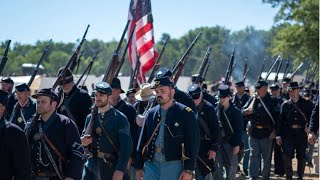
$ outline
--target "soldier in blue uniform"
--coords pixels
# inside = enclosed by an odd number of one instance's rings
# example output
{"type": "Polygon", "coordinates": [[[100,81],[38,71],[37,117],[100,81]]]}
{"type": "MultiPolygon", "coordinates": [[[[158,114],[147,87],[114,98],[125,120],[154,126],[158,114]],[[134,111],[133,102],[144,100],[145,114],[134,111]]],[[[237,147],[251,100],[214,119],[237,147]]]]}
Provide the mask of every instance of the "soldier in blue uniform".
{"type": "Polygon", "coordinates": [[[30,151],[27,139],[24,132],[17,126],[7,121],[4,115],[6,105],[8,101],[7,92],[0,90],[0,143],[1,141],[0,150],[0,176],[2,180],[13,180],[11,179],[20,180],[31,180],[31,165],[30,167],[31,162],[30,151]]]}
{"type": "MultiPolygon", "coordinates": [[[[214,106],[216,106],[217,101],[216,101],[214,97],[209,94],[203,89],[202,89],[203,87],[203,81],[204,81],[206,80],[200,77],[199,83],[198,85],[200,86],[203,92],[203,98],[214,106]]],[[[193,84],[194,82],[195,84],[196,79],[198,78],[199,74],[194,74],[191,79],[193,84]]]]}
{"type": "Polygon", "coordinates": [[[17,125],[22,129],[24,130],[25,128],[25,126],[28,120],[31,119],[36,112],[36,102],[31,99],[30,96],[30,90],[29,86],[25,83],[23,83],[16,86],[15,87],[15,91],[18,102],[15,105],[12,113],[10,117],[10,122],[11,122],[17,125]]]}
{"type": "Polygon", "coordinates": [[[0,82],[1,86],[1,90],[8,92],[8,104],[6,106],[5,116],[6,116],[8,120],[12,112],[13,108],[17,101],[14,94],[12,93],[14,84],[14,81],[9,77],[3,77],[0,82]]]}
{"type": "MultiPolygon", "coordinates": [[[[249,137],[246,130],[248,120],[247,118],[243,118],[243,127],[242,138],[243,144],[244,145],[240,146],[239,158],[238,156],[239,163],[241,160],[243,155],[243,164],[242,162],[243,168],[243,174],[248,175],[249,159],[250,152],[249,149],[248,139],[249,137]]],[[[232,99],[233,104],[240,109],[245,105],[250,98],[250,97],[245,91],[245,85],[243,81],[240,81],[235,84],[237,90],[232,99]]]]}
{"type": "Polygon", "coordinates": [[[136,175],[137,179],[151,179],[155,180],[166,179],[170,180],[179,179],[191,180],[193,171],[194,169],[200,143],[199,128],[196,118],[191,108],[177,102],[173,99],[175,91],[172,81],[167,76],[162,78],[156,78],[152,84],[152,87],[155,88],[158,105],[151,109],[145,117],[145,123],[142,129],[143,132],[141,137],[140,150],[137,154],[135,166],[137,170],[136,175]],[[144,168],[144,177],[143,174],[143,166],[144,168]]]}
{"type": "Polygon", "coordinates": [[[211,174],[214,170],[214,160],[218,151],[219,147],[218,140],[219,142],[219,123],[216,114],[214,106],[205,100],[203,98],[203,94],[201,89],[198,84],[194,84],[188,88],[188,93],[193,99],[196,105],[198,113],[199,113],[198,117],[198,121],[200,132],[200,147],[199,152],[197,157],[196,180],[212,180],[212,174],[211,174]]]}
{"type": "Polygon", "coordinates": [[[315,144],[317,139],[316,134],[318,133],[319,129],[319,103],[318,101],[315,107],[312,112],[312,114],[310,120],[309,126],[308,141],[311,144],[315,144]]]}
{"type": "Polygon", "coordinates": [[[287,100],[289,99],[289,95],[287,89],[291,80],[289,79],[291,78],[285,77],[283,79],[281,90],[281,95],[283,99],[287,100]]]}
{"type": "Polygon", "coordinates": [[[94,118],[91,118],[92,114],[88,115],[86,121],[85,128],[82,134],[82,145],[89,150],[88,158],[84,170],[82,178],[85,180],[102,180],[113,179],[115,180],[128,179],[127,171],[127,166],[132,150],[132,142],[130,134],[130,126],[127,119],[124,114],[120,112],[110,105],[109,100],[112,93],[112,89],[108,83],[104,82],[100,82],[95,85],[95,104],[98,108],[98,112],[93,113],[94,118]]]}
{"type": "Polygon", "coordinates": [[[282,120],[280,125],[280,129],[277,135],[277,144],[281,146],[283,150],[283,157],[286,176],[287,179],[292,179],[293,172],[292,167],[292,157],[293,159],[296,150],[296,157],[298,160],[298,165],[297,169],[298,179],[303,179],[304,172],[306,161],[307,135],[307,128],[312,112],[313,106],[312,102],[300,97],[300,88],[297,82],[290,82],[288,89],[290,99],[284,102],[281,107],[281,114],[282,120]]]}
{"type": "MultiPolygon", "coordinates": [[[[76,124],[80,133],[81,133],[84,127],[85,120],[87,116],[91,111],[90,110],[92,103],[91,99],[88,93],[84,90],[77,87],[74,82],[72,72],[68,68],[65,74],[65,75],[59,83],[61,87],[61,89],[58,94],[59,94],[60,101],[59,106],[57,110],[57,112],[66,116],[73,120],[76,124]]],[[[63,68],[60,68],[58,74],[62,73],[63,68]]]]}
{"type": "Polygon", "coordinates": [[[126,102],[131,103],[129,104],[134,105],[136,102],[135,93],[138,91],[134,88],[129,89],[126,93],[126,102]]]}
{"type": "Polygon", "coordinates": [[[135,99],[137,99],[137,101],[134,105],[135,108],[139,117],[138,116],[136,121],[139,127],[142,127],[143,121],[143,114],[146,113],[147,109],[146,109],[148,105],[149,101],[149,99],[153,96],[155,96],[155,93],[153,89],[151,89],[151,84],[149,83],[144,83],[140,85],[140,89],[135,95],[135,99]]]}
{"type": "MultiPolygon", "coordinates": [[[[180,90],[177,86],[174,86],[175,92],[174,96],[174,100],[186,106],[191,108],[195,114],[197,114],[196,107],[193,101],[193,100],[188,93],[185,92],[180,90]]],[[[161,68],[156,72],[155,77],[155,78],[159,78],[168,77],[171,79],[171,82],[173,77],[172,71],[166,68],[161,68]]]]}
{"type": "Polygon", "coordinates": [[[259,167],[261,156],[263,160],[262,167],[261,171],[263,179],[270,179],[271,158],[271,154],[273,139],[275,138],[279,120],[280,116],[276,109],[277,101],[271,98],[270,94],[268,92],[268,82],[261,80],[255,83],[255,87],[257,94],[250,98],[246,105],[243,108],[243,113],[246,117],[250,119],[251,126],[248,131],[249,131],[250,160],[249,161],[249,174],[250,178],[254,180],[258,178],[260,166],[259,167]]]}
{"type": "MultiPolygon", "coordinates": [[[[284,163],[283,163],[281,147],[275,143],[274,146],[273,150],[274,154],[273,159],[274,157],[274,175],[282,177],[284,174],[284,163]]],[[[284,101],[284,100],[281,95],[280,88],[277,84],[273,84],[270,86],[271,94],[271,98],[278,102],[277,103],[275,110],[280,114],[281,105],[284,101]]],[[[275,139],[274,141],[276,141],[275,139]]]]}
{"type": "Polygon", "coordinates": [[[39,90],[36,94],[31,97],[37,99],[37,115],[27,123],[25,130],[30,146],[32,161],[31,168],[32,166],[33,179],[49,179],[47,180],[63,179],[68,180],[81,178],[81,172],[83,168],[83,148],[81,144],[80,136],[77,128],[74,122],[69,118],[56,112],[56,108],[59,100],[57,95],[49,88],[39,90]]]}
{"type": "Polygon", "coordinates": [[[216,170],[214,174],[214,179],[224,179],[224,177],[229,180],[237,178],[236,177],[238,162],[238,153],[239,153],[242,136],[243,126],[243,116],[238,108],[230,101],[231,97],[231,93],[230,89],[228,85],[223,84],[218,87],[219,106],[216,109],[217,116],[220,123],[221,133],[220,150],[217,155],[216,161],[216,170]],[[225,168],[225,173],[223,172],[225,168]]]}

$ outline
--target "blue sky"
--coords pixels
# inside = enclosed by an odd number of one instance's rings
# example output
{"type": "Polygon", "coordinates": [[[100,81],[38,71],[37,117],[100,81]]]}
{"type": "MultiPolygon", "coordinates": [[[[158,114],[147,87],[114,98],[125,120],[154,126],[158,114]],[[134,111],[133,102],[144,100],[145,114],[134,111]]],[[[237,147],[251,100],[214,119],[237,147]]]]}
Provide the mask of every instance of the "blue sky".
{"type": "MultiPolygon", "coordinates": [[[[14,42],[20,42],[24,44],[32,44],[39,40],[48,40],[52,38],[54,42],[76,42],[77,39],[81,38],[87,25],[90,24],[90,28],[86,38],[89,40],[94,39],[99,39],[104,41],[119,40],[127,19],[129,0],[29,0],[8,0],[2,2],[0,14],[1,19],[0,34],[0,42],[10,39],[14,42]]],[[[160,38],[162,33],[169,33],[172,38],[178,38],[182,36],[192,29],[205,26],[210,27],[218,25],[223,26],[234,31],[242,30],[247,26],[253,26],[257,29],[269,30],[273,24],[273,19],[278,9],[272,8],[270,4],[263,4],[261,0],[156,0],[152,0],[152,11],[154,19],[154,29],[156,42],[160,38]]]]}

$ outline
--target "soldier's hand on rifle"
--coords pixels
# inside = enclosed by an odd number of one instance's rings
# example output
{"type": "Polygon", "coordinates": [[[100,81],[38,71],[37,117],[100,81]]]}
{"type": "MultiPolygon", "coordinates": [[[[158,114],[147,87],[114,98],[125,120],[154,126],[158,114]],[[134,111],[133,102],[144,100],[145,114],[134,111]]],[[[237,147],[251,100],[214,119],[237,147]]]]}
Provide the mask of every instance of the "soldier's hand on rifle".
{"type": "Polygon", "coordinates": [[[180,175],[179,180],[192,180],[192,174],[186,172],[186,170],[183,170],[181,174],[180,175]]]}
{"type": "Polygon", "coordinates": [[[244,114],[247,115],[253,114],[253,109],[251,108],[246,108],[248,109],[244,109],[244,114]]]}
{"type": "Polygon", "coordinates": [[[282,145],[282,141],[281,137],[277,136],[276,138],[276,142],[280,147],[282,145]]]}
{"type": "Polygon", "coordinates": [[[233,153],[234,155],[239,153],[240,147],[241,146],[236,146],[234,147],[233,148],[233,153]]]}
{"type": "Polygon", "coordinates": [[[144,174],[143,170],[136,170],[136,179],[139,180],[143,179],[144,174]]]}
{"type": "Polygon", "coordinates": [[[316,142],[316,134],[315,136],[314,132],[309,132],[308,137],[308,142],[311,144],[315,144],[316,142]]]}
{"type": "Polygon", "coordinates": [[[85,135],[81,137],[82,146],[87,146],[92,143],[92,139],[91,135],[85,135]]]}
{"type": "Polygon", "coordinates": [[[208,153],[208,159],[212,159],[216,157],[216,152],[212,150],[209,150],[208,153]]]}
{"type": "Polygon", "coordinates": [[[136,124],[140,127],[144,126],[143,125],[144,119],[145,116],[142,115],[138,115],[136,119],[136,124]]]}
{"type": "Polygon", "coordinates": [[[113,180],[122,180],[123,178],[124,173],[122,171],[116,170],[113,175],[113,180]]]}
{"type": "Polygon", "coordinates": [[[271,140],[275,139],[276,137],[276,132],[277,131],[273,130],[270,135],[269,138],[271,140]]]}

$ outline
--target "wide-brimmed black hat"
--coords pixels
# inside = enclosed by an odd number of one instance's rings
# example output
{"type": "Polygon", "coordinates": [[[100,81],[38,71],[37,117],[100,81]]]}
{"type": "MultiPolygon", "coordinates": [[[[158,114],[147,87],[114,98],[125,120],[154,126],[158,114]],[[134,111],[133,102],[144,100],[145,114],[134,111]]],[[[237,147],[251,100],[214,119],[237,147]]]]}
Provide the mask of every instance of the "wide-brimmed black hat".
{"type": "Polygon", "coordinates": [[[290,91],[296,89],[300,89],[300,87],[298,83],[299,82],[290,82],[288,87],[287,90],[290,91]]]}
{"type": "Polygon", "coordinates": [[[9,77],[2,77],[0,83],[5,83],[14,84],[14,81],[9,77]]]}
{"type": "Polygon", "coordinates": [[[287,77],[284,77],[283,80],[284,83],[290,83],[291,81],[291,79],[287,77]]]}
{"type": "Polygon", "coordinates": [[[236,88],[237,87],[242,87],[240,86],[245,87],[244,81],[242,81],[235,83],[236,88]]]}
{"type": "Polygon", "coordinates": [[[31,96],[36,99],[37,97],[42,96],[46,96],[51,98],[55,101],[57,102],[59,101],[59,97],[58,96],[55,92],[53,92],[51,88],[43,88],[45,89],[41,89],[34,95],[31,96]]]}
{"type": "Polygon", "coordinates": [[[117,89],[121,89],[121,93],[125,93],[125,91],[123,91],[121,87],[121,83],[119,79],[117,78],[113,78],[111,85],[111,88],[117,89]]]}
{"type": "Polygon", "coordinates": [[[0,91],[0,103],[4,106],[6,106],[8,102],[8,92],[1,90],[0,91]]]}
{"type": "Polygon", "coordinates": [[[95,84],[94,88],[94,92],[99,92],[104,94],[111,95],[112,93],[112,89],[110,85],[108,83],[104,82],[99,82],[95,84]]]}
{"type": "Polygon", "coordinates": [[[263,80],[260,80],[255,83],[255,88],[258,89],[259,89],[264,86],[268,86],[268,83],[267,82],[263,80]]]}
{"type": "Polygon", "coordinates": [[[157,72],[156,70],[155,77],[156,78],[170,77],[169,78],[173,75],[172,71],[166,68],[160,68],[157,72]]]}
{"type": "MultiPolygon", "coordinates": [[[[72,71],[68,68],[65,72],[64,76],[63,77],[59,83],[59,85],[63,85],[73,82],[74,79],[73,78],[72,71]]],[[[61,73],[64,69],[65,68],[60,68],[58,72],[58,75],[62,74],[61,73]]]]}
{"type": "Polygon", "coordinates": [[[154,89],[158,87],[165,86],[173,87],[173,84],[169,77],[165,77],[161,78],[158,78],[154,79],[153,84],[152,82],[151,88],[154,89]]]}
{"type": "Polygon", "coordinates": [[[226,97],[231,95],[232,94],[230,90],[230,86],[225,84],[221,84],[218,88],[218,97],[226,97]]]}
{"type": "Polygon", "coordinates": [[[277,90],[281,88],[276,84],[272,84],[270,87],[271,90],[277,90]]]}
{"type": "Polygon", "coordinates": [[[201,90],[200,86],[198,84],[195,84],[191,85],[188,89],[188,93],[193,99],[197,99],[199,98],[202,91],[201,90]]]}
{"type": "Polygon", "coordinates": [[[22,83],[15,86],[15,91],[20,92],[26,91],[30,91],[30,90],[29,86],[25,83],[22,83]]]}

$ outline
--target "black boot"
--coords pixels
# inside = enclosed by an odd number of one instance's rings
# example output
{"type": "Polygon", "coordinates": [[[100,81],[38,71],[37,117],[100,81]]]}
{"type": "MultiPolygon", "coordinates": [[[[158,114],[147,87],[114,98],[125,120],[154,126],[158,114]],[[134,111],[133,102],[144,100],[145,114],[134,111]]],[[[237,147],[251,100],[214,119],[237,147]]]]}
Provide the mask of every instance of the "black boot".
{"type": "Polygon", "coordinates": [[[286,179],[288,180],[292,180],[293,173],[292,164],[292,159],[288,156],[284,154],[283,155],[284,168],[286,175],[286,179]]]}
{"type": "Polygon", "coordinates": [[[301,179],[302,180],[303,178],[305,168],[306,160],[305,158],[298,158],[298,165],[297,169],[298,179],[301,179]]]}

